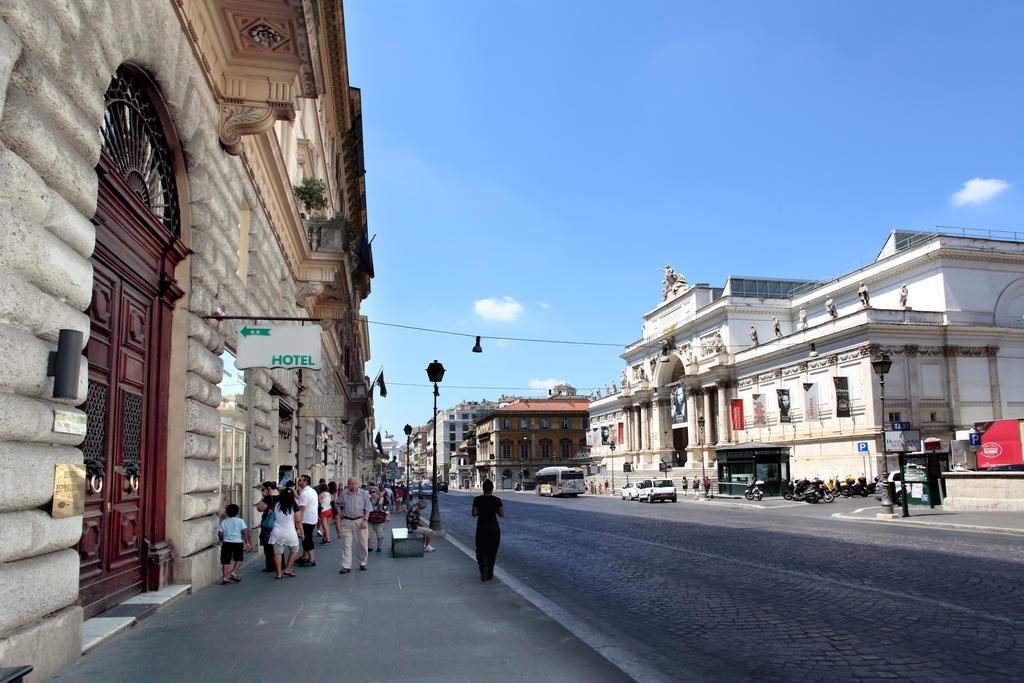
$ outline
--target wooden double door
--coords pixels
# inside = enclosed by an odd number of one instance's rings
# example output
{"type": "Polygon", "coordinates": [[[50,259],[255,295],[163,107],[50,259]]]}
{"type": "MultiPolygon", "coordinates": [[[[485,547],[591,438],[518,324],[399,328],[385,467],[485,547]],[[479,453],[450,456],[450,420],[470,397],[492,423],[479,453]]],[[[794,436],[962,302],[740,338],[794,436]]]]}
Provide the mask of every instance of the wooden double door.
{"type": "Polygon", "coordinates": [[[100,194],[96,216],[97,244],[93,258],[94,284],[90,309],[91,333],[85,350],[89,367],[89,386],[86,407],[89,427],[82,447],[87,468],[87,487],[82,536],[78,545],[81,566],[79,602],[88,618],[143,590],[159,588],[168,578],[171,554],[165,538],[167,430],[172,307],[183,291],[168,276],[187,251],[117,179],[103,175],[101,162],[100,194]]]}

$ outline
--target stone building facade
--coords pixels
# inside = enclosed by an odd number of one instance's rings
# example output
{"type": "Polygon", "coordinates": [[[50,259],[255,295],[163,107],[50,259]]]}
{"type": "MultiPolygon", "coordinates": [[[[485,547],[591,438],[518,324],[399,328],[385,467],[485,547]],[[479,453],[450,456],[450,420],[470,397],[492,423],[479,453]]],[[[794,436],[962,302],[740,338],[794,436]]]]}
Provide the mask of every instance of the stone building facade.
{"type": "Polygon", "coordinates": [[[517,481],[530,481],[538,470],[551,466],[577,466],[581,464],[580,453],[586,451],[586,433],[589,428],[588,400],[574,395],[565,395],[539,399],[521,399],[503,406],[476,420],[476,460],[477,480],[491,479],[499,489],[512,488],[517,481]]]}
{"type": "Polygon", "coordinates": [[[618,472],[627,461],[638,471],[656,471],[662,462],[674,464],[676,477],[706,470],[714,476],[718,450],[746,443],[763,444],[788,456],[789,477],[880,473],[883,423],[906,422],[953,454],[965,446],[957,439],[976,422],[1024,416],[1024,389],[1018,379],[1024,376],[1024,244],[1015,235],[892,232],[874,263],[828,282],[731,278],[721,287],[686,283],[663,292],[662,303],[645,315],[644,338],[626,348],[620,387],[591,403],[592,423],[622,430],[623,439],[613,452],[607,444],[593,453],[618,472]],[[883,353],[893,360],[885,382],[885,416],[882,412],[880,381],[870,364],[883,353]]]}
{"type": "Polygon", "coordinates": [[[200,590],[217,574],[216,525],[228,492],[246,502],[253,484],[282,472],[334,471],[339,478],[359,470],[359,459],[371,457],[372,405],[364,372],[370,343],[359,303],[369,294],[373,267],[367,237],[359,91],[349,85],[340,1],[207,0],[43,0],[5,3],[0,24],[0,322],[0,476],[9,484],[0,500],[0,663],[34,665],[39,679],[73,662],[80,651],[81,621],[137,593],[185,582],[200,590]],[[319,370],[253,368],[239,373],[230,400],[224,401],[225,359],[235,355],[244,325],[273,319],[312,318],[319,324],[323,367],[319,370]],[[77,493],[85,514],[52,515],[56,467],[86,464],[85,481],[77,493]],[[324,181],[326,208],[311,213],[297,204],[291,188],[309,176],[324,181]],[[71,332],[60,351],[67,360],[56,378],[48,377],[48,359],[63,331],[71,332]]]}

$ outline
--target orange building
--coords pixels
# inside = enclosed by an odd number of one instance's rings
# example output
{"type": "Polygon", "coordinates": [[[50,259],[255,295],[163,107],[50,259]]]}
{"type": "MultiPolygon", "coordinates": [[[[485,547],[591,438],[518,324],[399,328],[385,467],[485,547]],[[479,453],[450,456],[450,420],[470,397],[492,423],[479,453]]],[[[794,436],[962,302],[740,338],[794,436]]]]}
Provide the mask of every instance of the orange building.
{"type": "Polygon", "coordinates": [[[529,483],[537,471],[548,466],[577,466],[588,461],[586,457],[586,434],[589,424],[589,399],[574,396],[555,396],[543,399],[519,399],[475,421],[477,448],[475,466],[479,480],[490,478],[498,489],[511,489],[518,482],[529,483]]]}

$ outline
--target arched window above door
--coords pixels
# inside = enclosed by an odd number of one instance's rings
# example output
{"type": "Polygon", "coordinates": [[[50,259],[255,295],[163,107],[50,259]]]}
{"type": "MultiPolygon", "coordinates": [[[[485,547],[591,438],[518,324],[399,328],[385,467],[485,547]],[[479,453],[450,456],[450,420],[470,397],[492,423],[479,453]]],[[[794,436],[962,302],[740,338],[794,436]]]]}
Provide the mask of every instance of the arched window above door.
{"type": "Polygon", "coordinates": [[[144,73],[132,65],[126,64],[119,67],[105,94],[105,107],[103,123],[101,127],[103,153],[112,165],[111,169],[144,204],[172,235],[180,237],[180,212],[175,164],[175,159],[179,154],[176,140],[168,140],[166,129],[170,126],[161,107],[157,107],[152,100],[157,96],[155,88],[144,73]]]}

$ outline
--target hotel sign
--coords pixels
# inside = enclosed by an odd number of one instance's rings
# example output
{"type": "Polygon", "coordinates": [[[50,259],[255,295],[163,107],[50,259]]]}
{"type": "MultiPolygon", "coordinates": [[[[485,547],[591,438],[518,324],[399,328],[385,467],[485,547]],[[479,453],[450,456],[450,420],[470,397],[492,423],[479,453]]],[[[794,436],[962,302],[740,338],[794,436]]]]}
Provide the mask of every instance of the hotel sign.
{"type": "Polygon", "coordinates": [[[317,325],[266,325],[262,326],[243,327],[238,345],[237,358],[235,364],[237,369],[254,368],[277,368],[321,370],[321,327],[317,325]]]}

